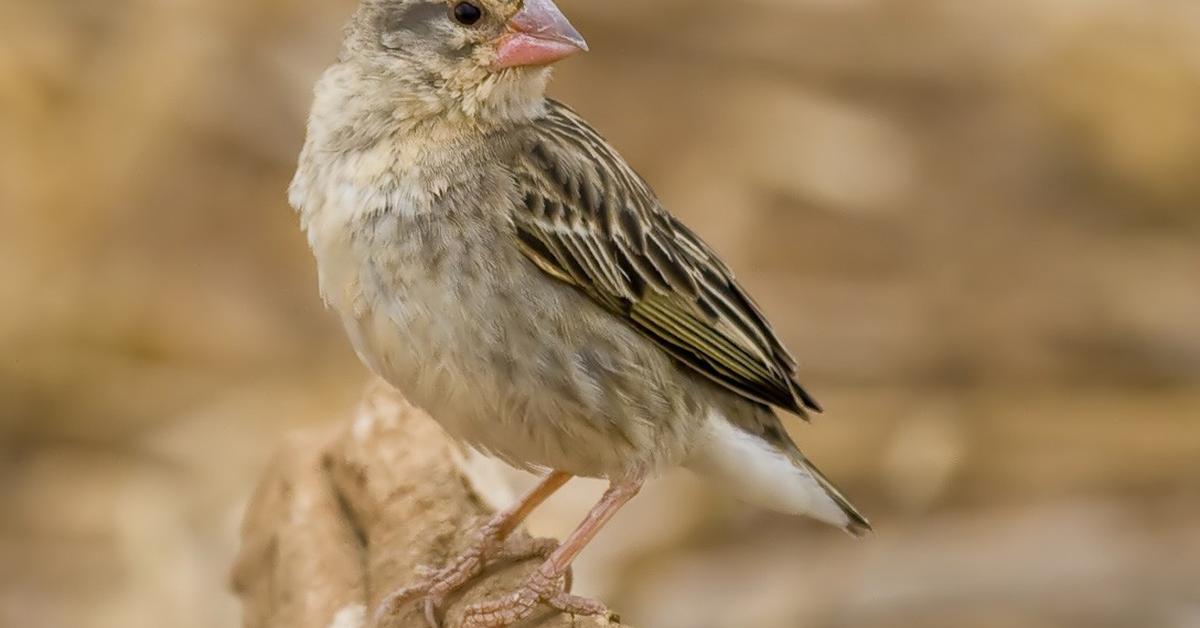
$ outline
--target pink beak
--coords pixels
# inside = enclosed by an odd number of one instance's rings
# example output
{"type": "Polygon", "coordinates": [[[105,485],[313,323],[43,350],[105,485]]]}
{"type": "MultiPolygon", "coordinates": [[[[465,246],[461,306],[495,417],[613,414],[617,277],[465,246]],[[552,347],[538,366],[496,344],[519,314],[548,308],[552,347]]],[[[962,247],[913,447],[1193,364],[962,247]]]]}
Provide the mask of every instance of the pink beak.
{"type": "Polygon", "coordinates": [[[586,41],[551,0],[524,0],[522,9],[511,18],[507,24],[509,32],[501,36],[492,68],[496,70],[528,66],[543,66],[551,64],[574,54],[589,50],[586,41]]]}

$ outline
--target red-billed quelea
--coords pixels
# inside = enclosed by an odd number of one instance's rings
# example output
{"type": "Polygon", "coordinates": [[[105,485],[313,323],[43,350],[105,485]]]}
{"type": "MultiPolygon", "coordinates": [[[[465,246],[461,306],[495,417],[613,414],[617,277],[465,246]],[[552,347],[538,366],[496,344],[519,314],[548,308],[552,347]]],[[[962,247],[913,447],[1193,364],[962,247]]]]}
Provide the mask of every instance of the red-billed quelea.
{"type": "Polygon", "coordinates": [[[605,613],[602,604],[568,594],[563,584],[572,560],[649,476],[683,465],[728,487],[742,498],[785,513],[806,514],[859,534],[870,525],[808,461],[784,430],[772,406],[803,416],[818,405],[794,380],[795,362],[727,266],[699,237],[666,211],[649,187],[602,137],[567,106],[544,97],[550,64],[586,49],[586,43],[551,0],[364,0],[348,27],[342,54],[317,85],[306,143],[290,193],[318,262],[322,295],[340,315],[359,356],[371,369],[428,411],[456,438],[519,467],[550,472],[534,490],[482,528],[472,551],[383,604],[379,618],[420,597],[431,624],[442,599],[479,572],[486,559],[513,553],[505,539],[525,515],[573,476],[607,478],[611,487],[582,523],[561,545],[536,544],[526,549],[547,558],[521,590],[467,610],[465,627],[500,627],[526,618],[540,602],[572,613],[605,613]]]}

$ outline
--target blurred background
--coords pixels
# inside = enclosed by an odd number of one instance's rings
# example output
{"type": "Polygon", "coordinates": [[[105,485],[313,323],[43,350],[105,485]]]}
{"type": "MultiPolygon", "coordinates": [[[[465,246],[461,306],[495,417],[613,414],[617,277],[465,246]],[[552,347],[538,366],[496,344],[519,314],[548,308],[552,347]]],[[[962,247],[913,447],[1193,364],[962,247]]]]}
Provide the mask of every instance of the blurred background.
{"type": "MultiPolygon", "coordinates": [[[[595,52],[562,65],[552,89],[605,132],[672,208],[720,251],[763,305],[801,361],[802,379],[828,409],[812,426],[793,425],[797,439],[877,524],[870,540],[744,507],[681,473],[654,484],[584,554],[580,589],[603,597],[639,628],[1135,627],[1196,628],[1200,615],[1200,2],[1182,0],[560,0],[595,52]]],[[[288,430],[347,418],[367,376],[316,295],[314,265],[283,194],[300,148],[311,85],[335,52],[351,0],[4,0],[0,10],[0,626],[43,628],[182,628],[238,625],[239,608],[226,586],[242,508],[277,441],[288,430]]],[[[533,527],[562,534],[580,518],[599,487],[583,482],[540,512],[533,527]]]]}

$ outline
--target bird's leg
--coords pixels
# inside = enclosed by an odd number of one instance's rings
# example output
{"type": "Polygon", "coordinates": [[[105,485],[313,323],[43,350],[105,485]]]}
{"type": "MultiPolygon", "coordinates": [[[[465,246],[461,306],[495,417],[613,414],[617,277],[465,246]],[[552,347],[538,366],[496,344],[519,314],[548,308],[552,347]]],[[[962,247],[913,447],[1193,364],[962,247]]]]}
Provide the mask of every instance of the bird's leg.
{"type": "Polygon", "coordinates": [[[571,474],[553,471],[511,507],[495,515],[477,531],[475,540],[467,550],[444,567],[429,574],[420,581],[391,594],[380,605],[375,615],[375,626],[381,625],[385,619],[397,613],[404,604],[422,597],[425,616],[431,628],[438,628],[437,611],[447,596],[479,574],[489,559],[523,559],[531,556],[551,556],[559,544],[552,539],[535,539],[524,537],[507,542],[510,535],[531,512],[571,479],[571,474]]]}
{"type": "Polygon", "coordinates": [[[614,482],[577,528],[528,579],[520,589],[502,598],[473,605],[465,610],[462,628],[498,628],[516,623],[532,615],[540,602],[562,612],[580,615],[594,615],[607,614],[608,610],[602,603],[571,594],[561,585],[573,560],[620,508],[638,493],[644,482],[640,479],[614,482]]]}

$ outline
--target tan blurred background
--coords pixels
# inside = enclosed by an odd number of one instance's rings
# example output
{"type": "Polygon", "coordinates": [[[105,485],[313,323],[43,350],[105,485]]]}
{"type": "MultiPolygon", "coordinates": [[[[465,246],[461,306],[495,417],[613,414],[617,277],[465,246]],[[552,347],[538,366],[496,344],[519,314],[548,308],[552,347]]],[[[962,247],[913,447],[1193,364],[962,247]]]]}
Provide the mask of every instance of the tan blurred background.
{"type": "MultiPolygon", "coordinates": [[[[745,508],[682,474],[658,483],[631,506],[585,555],[580,583],[642,628],[1059,627],[1200,627],[1200,2],[1180,0],[561,0],[595,52],[563,65],[552,90],[601,127],[677,212],[720,250],[762,303],[802,362],[803,380],[830,411],[795,434],[876,522],[877,536],[861,543],[826,528],[745,508]]],[[[239,608],[225,587],[242,506],[278,437],[292,428],[346,417],[366,375],[316,295],[313,264],[283,194],[302,140],[310,85],[334,52],[351,0],[3,0],[0,17],[0,627],[101,628],[236,626],[239,608]]],[[[553,501],[534,526],[560,534],[582,515],[595,483],[553,501]]]]}

